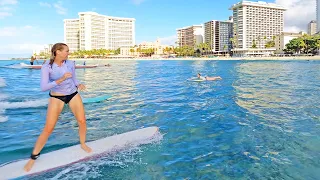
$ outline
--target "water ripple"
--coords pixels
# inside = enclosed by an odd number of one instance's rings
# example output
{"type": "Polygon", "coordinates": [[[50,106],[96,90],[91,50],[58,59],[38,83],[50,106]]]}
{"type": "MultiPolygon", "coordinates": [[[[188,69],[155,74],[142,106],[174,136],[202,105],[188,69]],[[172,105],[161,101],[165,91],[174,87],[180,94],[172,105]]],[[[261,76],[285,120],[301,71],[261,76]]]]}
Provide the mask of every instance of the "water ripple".
{"type": "MultiPolygon", "coordinates": [[[[113,95],[107,101],[85,105],[88,128],[88,140],[94,140],[148,126],[158,126],[164,135],[161,143],[142,146],[138,148],[116,153],[96,160],[78,164],[37,176],[37,179],[316,179],[319,175],[319,150],[320,105],[318,99],[320,99],[320,63],[316,61],[168,61],[98,61],[98,63],[110,63],[112,67],[101,67],[94,69],[77,69],[77,78],[87,85],[88,92],[81,92],[82,97],[93,97],[103,95],[113,95]],[[187,80],[198,73],[209,76],[219,75],[224,79],[220,81],[204,82],[191,82],[187,80]]],[[[33,107],[40,100],[48,98],[48,93],[39,90],[40,70],[1,68],[0,74],[6,85],[0,88],[0,107],[6,107],[5,111],[0,111],[0,164],[28,156],[45,122],[46,108],[33,107]],[[8,107],[17,102],[25,102],[23,109],[9,109],[8,107]]],[[[78,124],[67,106],[62,113],[55,129],[43,151],[44,153],[79,143],[78,124]]],[[[1,67],[14,63],[20,64],[20,61],[5,61],[0,63],[1,67]]]]}

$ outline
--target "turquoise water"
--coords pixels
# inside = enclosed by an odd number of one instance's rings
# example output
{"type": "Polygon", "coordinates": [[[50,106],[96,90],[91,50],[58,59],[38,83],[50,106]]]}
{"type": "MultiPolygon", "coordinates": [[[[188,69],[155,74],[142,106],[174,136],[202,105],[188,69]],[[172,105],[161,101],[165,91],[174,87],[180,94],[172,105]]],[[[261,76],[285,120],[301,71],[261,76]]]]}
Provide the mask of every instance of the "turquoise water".
{"type": "MultiPolygon", "coordinates": [[[[76,164],[38,175],[34,179],[319,179],[320,172],[320,61],[108,61],[112,66],[93,69],[77,69],[78,79],[87,85],[88,92],[81,93],[83,97],[91,97],[103,95],[113,95],[108,101],[85,105],[88,127],[88,140],[95,140],[115,134],[150,126],[159,126],[163,137],[160,142],[126,150],[98,159],[76,164]],[[186,80],[199,73],[210,76],[220,75],[224,80],[211,82],[192,82],[186,80]]],[[[19,63],[24,61],[0,61],[0,164],[19,159],[28,157],[38,136],[44,125],[47,108],[38,105],[48,100],[48,92],[41,92],[39,86],[40,70],[19,69],[19,63]]],[[[54,131],[43,151],[45,153],[78,143],[77,124],[70,111],[67,107],[62,113],[54,131]]]]}

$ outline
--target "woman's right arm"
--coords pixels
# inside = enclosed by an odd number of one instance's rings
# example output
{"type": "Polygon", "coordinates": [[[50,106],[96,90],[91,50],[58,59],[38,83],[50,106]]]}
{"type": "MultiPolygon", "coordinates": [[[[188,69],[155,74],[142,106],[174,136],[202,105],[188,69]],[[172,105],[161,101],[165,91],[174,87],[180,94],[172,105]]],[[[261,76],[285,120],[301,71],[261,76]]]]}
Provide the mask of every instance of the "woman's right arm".
{"type": "Polygon", "coordinates": [[[49,77],[49,67],[45,65],[43,65],[41,69],[41,84],[40,82],[41,91],[45,91],[49,90],[61,83],[63,81],[59,82],[58,82],[60,79],[59,80],[50,82],[49,77]]]}

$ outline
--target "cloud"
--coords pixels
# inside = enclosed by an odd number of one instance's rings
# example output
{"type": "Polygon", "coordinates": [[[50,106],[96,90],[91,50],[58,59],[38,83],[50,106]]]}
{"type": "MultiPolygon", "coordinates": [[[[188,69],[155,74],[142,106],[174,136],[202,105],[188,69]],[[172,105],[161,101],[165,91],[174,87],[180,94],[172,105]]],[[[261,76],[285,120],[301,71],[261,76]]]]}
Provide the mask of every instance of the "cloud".
{"type": "Polygon", "coordinates": [[[53,7],[56,11],[57,13],[62,15],[67,14],[67,8],[64,8],[63,5],[62,1],[58,1],[58,2],[52,4],[45,2],[39,2],[39,5],[43,7],[47,7],[49,8],[53,7]]]}
{"type": "Polygon", "coordinates": [[[3,27],[5,28],[0,28],[0,37],[13,37],[17,35],[17,28],[15,27],[3,27]]]}
{"type": "Polygon", "coordinates": [[[0,0],[0,6],[7,5],[14,5],[18,3],[18,1],[16,0],[0,0]]]}
{"type": "Polygon", "coordinates": [[[50,9],[51,6],[52,5],[46,2],[39,2],[39,5],[45,7],[49,7],[50,9]]]}
{"type": "Polygon", "coordinates": [[[0,11],[9,11],[14,10],[12,8],[4,6],[5,7],[0,7],[0,11]]]}
{"type": "Polygon", "coordinates": [[[29,25],[26,25],[22,26],[12,26],[4,27],[0,28],[0,55],[3,54],[13,54],[32,53],[33,51],[34,50],[39,49],[43,49],[44,45],[43,43],[46,36],[45,37],[45,32],[38,27],[36,26],[29,25]]]}
{"type": "Polygon", "coordinates": [[[275,3],[283,6],[287,8],[287,11],[285,11],[284,16],[284,31],[288,32],[292,32],[307,31],[307,26],[310,21],[316,19],[316,1],[314,0],[275,0],[275,3]]]}
{"type": "Polygon", "coordinates": [[[10,5],[8,6],[13,5],[14,5],[18,3],[17,0],[0,0],[0,19],[4,19],[5,18],[13,15],[12,12],[14,9],[10,7],[7,6],[10,5]]]}
{"type": "Polygon", "coordinates": [[[41,44],[25,43],[17,44],[19,43],[15,44],[12,44],[0,45],[0,54],[16,53],[18,52],[20,54],[27,53],[32,54],[34,50],[45,49],[43,48],[47,45],[43,44],[41,44]]]}
{"type": "Polygon", "coordinates": [[[177,39],[176,35],[173,35],[171,36],[160,38],[159,39],[162,45],[175,45],[175,43],[177,39]]]}
{"type": "Polygon", "coordinates": [[[2,19],[9,16],[12,16],[12,13],[8,12],[1,12],[0,10],[0,19],[2,19]]]}
{"type": "Polygon", "coordinates": [[[27,25],[22,28],[27,29],[32,29],[34,27],[30,25],[27,25]]]}
{"type": "Polygon", "coordinates": [[[131,0],[132,3],[138,5],[139,5],[147,0],[131,0]]]}
{"type": "Polygon", "coordinates": [[[58,14],[62,14],[63,15],[67,13],[67,9],[61,6],[63,6],[63,5],[61,1],[57,1],[59,2],[53,4],[53,6],[56,10],[56,11],[58,14]]]}
{"type": "Polygon", "coordinates": [[[27,26],[17,27],[6,27],[0,28],[0,37],[15,37],[34,36],[39,36],[43,35],[43,31],[42,33],[37,27],[34,27],[30,25],[25,25],[27,26]]]}

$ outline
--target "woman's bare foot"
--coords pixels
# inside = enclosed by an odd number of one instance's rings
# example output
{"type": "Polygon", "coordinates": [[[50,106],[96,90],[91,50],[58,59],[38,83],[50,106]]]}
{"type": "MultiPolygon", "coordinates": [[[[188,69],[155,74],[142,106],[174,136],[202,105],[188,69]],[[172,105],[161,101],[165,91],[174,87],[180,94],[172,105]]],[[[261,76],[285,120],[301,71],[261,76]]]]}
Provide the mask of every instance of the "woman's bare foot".
{"type": "Polygon", "coordinates": [[[33,166],[35,162],[35,160],[30,159],[24,167],[24,169],[26,172],[30,171],[33,166]]]}
{"type": "Polygon", "coordinates": [[[93,150],[85,144],[81,144],[81,148],[88,153],[89,153],[93,150]]]}

